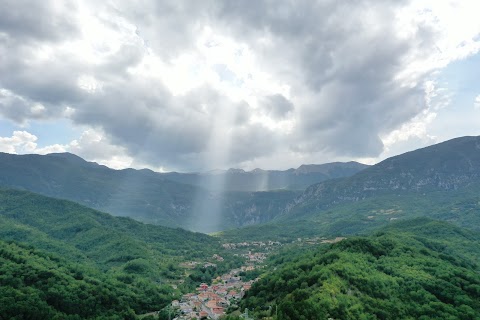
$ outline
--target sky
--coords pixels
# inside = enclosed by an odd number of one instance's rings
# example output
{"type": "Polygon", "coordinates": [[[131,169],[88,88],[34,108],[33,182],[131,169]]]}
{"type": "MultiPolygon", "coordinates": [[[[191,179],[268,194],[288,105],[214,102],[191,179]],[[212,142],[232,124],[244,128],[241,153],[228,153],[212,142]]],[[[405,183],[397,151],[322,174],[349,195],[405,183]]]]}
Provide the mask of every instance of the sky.
{"type": "Polygon", "coordinates": [[[476,0],[427,0],[265,1],[186,1],[172,0],[106,1],[0,0],[0,151],[19,154],[32,153],[71,152],[84,158],[118,169],[129,167],[186,172],[233,168],[287,169],[305,164],[355,160],[371,165],[388,157],[460,136],[480,134],[480,3],[476,0]]]}

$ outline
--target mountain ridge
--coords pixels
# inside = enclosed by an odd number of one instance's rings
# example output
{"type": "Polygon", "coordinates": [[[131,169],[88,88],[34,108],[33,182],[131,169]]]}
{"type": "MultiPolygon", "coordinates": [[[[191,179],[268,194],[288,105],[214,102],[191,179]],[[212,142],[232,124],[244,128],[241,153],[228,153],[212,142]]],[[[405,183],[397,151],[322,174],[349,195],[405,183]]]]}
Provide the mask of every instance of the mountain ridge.
{"type": "Polygon", "coordinates": [[[312,185],[285,207],[283,212],[267,223],[224,232],[223,236],[229,239],[240,239],[248,236],[255,239],[279,238],[289,240],[301,237],[334,236],[360,234],[399,220],[422,217],[427,217],[450,222],[462,227],[480,231],[480,136],[457,138],[390,158],[346,178],[330,180],[312,185]]]}
{"type": "Polygon", "coordinates": [[[200,173],[184,173],[172,172],[162,173],[162,175],[174,181],[197,186],[205,186],[214,190],[221,189],[231,191],[269,191],[283,189],[303,190],[312,184],[334,178],[349,176],[370,166],[353,161],[348,162],[335,162],[320,164],[304,164],[295,169],[291,168],[286,170],[267,170],[258,168],[248,171],[236,168],[231,168],[227,170],[216,170],[200,173]]]}
{"type": "Polygon", "coordinates": [[[385,193],[423,192],[443,190],[444,191],[455,190],[477,182],[480,175],[480,137],[467,136],[453,139],[437,144],[392,157],[346,178],[327,181],[312,185],[306,189],[304,193],[286,208],[285,213],[298,211],[299,207],[309,204],[318,210],[342,203],[358,201],[385,193]]]}
{"type": "MultiPolygon", "coordinates": [[[[140,170],[132,169],[115,170],[93,162],[89,162],[71,153],[56,153],[45,155],[17,155],[0,153],[0,186],[32,191],[47,196],[74,201],[92,208],[119,216],[128,216],[144,222],[173,227],[181,227],[195,231],[212,232],[272,220],[291,201],[300,193],[288,190],[280,191],[276,190],[259,192],[250,191],[246,192],[237,191],[209,190],[208,186],[216,183],[207,181],[201,186],[193,185],[169,179],[168,175],[145,169],[140,170]]],[[[182,177],[190,178],[193,174],[186,174],[182,177]]]]}

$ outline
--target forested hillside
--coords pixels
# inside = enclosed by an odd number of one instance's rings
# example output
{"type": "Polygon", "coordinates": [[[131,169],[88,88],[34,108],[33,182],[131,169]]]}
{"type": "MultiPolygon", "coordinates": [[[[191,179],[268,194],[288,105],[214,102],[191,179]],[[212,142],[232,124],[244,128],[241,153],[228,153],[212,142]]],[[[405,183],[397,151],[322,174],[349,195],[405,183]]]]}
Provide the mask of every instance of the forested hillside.
{"type": "Polygon", "coordinates": [[[87,264],[71,261],[60,256],[39,251],[30,246],[20,245],[13,242],[0,241],[0,319],[96,319],[100,317],[106,319],[135,319],[135,313],[160,307],[170,302],[171,296],[174,290],[167,286],[157,286],[144,279],[119,272],[105,274],[87,264]]]}
{"type": "MultiPolygon", "coordinates": [[[[228,192],[224,190],[208,190],[208,186],[200,187],[172,181],[165,175],[148,170],[136,170],[132,169],[114,170],[98,164],[86,161],[72,154],[26,155],[16,155],[0,153],[0,186],[11,188],[27,190],[48,196],[74,201],[89,207],[118,216],[126,216],[148,223],[203,232],[211,232],[269,221],[281,212],[299,193],[298,191],[228,192]]],[[[344,174],[351,172],[346,170],[344,174]]]]}
{"type": "Polygon", "coordinates": [[[311,216],[322,210],[331,208],[339,204],[357,202],[370,198],[377,198],[381,196],[399,196],[421,194],[427,197],[433,192],[452,192],[461,193],[462,189],[478,184],[480,176],[480,137],[461,137],[389,158],[348,178],[333,180],[313,185],[306,190],[287,210],[290,217],[299,216],[311,216]]]}
{"type": "Polygon", "coordinates": [[[293,260],[284,254],[271,260],[271,265],[276,266],[277,270],[266,276],[253,286],[241,304],[241,308],[250,308],[257,317],[272,316],[276,319],[456,319],[478,319],[480,315],[480,271],[478,263],[480,255],[480,235],[448,224],[424,219],[411,221],[396,225],[370,236],[350,238],[335,244],[316,248],[298,257],[298,251],[292,252],[293,260]]]}
{"type": "Polygon", "coordinates": [[[319,235],[346,235],[367,232],[396,221],[420,217],[427,217],[450,222],[459,226],[480,231],[480,137],[463,137],[387,159],[348,178],[331,180],[313,185],[288,205],[285,211],[267,224],[224,232],[225,237],[231,239],[240,239],[246,237],[262,239],[269,238],[282,238],[293,239],[300,237],[319,235]]]}
{"type": "Polygon", "coordinates": [[[181,292],[173,289],[173,284],[181,285],[185,270],[179,267],[180,263],[193,260],[207,261],[215,254],[222,254],[224,262],[217,262],[219,271],[235,266],[240,260],[223,250],[218,240],[203,234],[140,223],[129,218],[114,217],[82,206],[69,201],[50,198],[28,192],[0,188],[0,260],[0,284],[1,288],[0,319],[6,315],[20,314],[19,319],[70,318],[75,319],[113,316],[120,319],[125,315],[140,314],[161,309],[181,292]]]}

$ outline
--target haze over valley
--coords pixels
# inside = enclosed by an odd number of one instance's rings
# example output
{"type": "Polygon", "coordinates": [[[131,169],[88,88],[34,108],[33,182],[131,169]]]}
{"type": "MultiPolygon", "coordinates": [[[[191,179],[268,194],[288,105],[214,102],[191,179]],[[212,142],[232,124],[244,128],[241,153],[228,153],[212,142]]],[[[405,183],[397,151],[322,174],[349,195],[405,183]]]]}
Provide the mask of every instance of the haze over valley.
{"type": "Polygon", "coordinates": [[[119,1],[0,0],[0,291],[0,319],[88,319],[235,320],[480,319],[480,22],[478,1],[255,1],[119,1]]]}

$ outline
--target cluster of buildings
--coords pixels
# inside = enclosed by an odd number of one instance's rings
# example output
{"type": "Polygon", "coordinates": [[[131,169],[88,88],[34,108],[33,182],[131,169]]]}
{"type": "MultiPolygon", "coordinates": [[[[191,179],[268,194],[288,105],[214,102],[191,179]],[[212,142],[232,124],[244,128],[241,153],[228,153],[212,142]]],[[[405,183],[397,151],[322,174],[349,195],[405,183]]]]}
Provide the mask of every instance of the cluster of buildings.
{"type": "MultiPolygon", "coordinates": [[[[258,279],[246,281],[242,280],[240,273],[254,270],[262,264],[267,257],[266,251],[271,251],[274,247],[283,245],[279,242],[270,241],[262,242],[227,243],[222,246],[226,249],[239,250],[236,254],[245,258],[246,264],[240,268],[232,270],[228,273],[218,277],[210,284],[202,283],[196,290],[196,292],[183,295],[181,299],[173,301],[171,306],[178,311],[174,313],[178,315],[174,319],[178,320],[205,319],[217,319],[226,313],[226,310],[231,306],[237,303],[258,279]]],[[[211,262],[198,262],[192,261],[181,264],[182,268],[193,269],[200,266],[206,267],[211,266],[216,266],[216,264],[211,262]]],[[[214,254],[209,260],[215,262],[220,262],[224,260],[220,255],[214,254]]]]}
{"type": "MultiPolygon", "coordinates": [[[[249,251],[248,253],[242,255],[245,259],[246,257],[247,265],[253,267],[254,267],[255,264],[259,263],[263,263],[264,261],[267,257],[266,253],[262,252],[253,252],[249,251]]],[[[244,271],[252,270],[254,269],[247,269],[244,271]]]]}
{"type": "Polygon", "coordinates": [[[281,243],[277,241],[254,241],[252,242],[229,243],[226,243],[222,245],[225,249],[230,249],[230,250],[242,248],[255,247],[266,248],[264,249],[268,250],[272,248],[270,247],[281,246],[281,243]]]}
{"type": "Polygon", "coordinates": [[[242,298],[246,291],[248,291],[255,280],[247,281],[243,281],[238,274],[242,269],[236,269],[220,277],[217,277],[212,285],[202,283],[197,289],[195,293],[185,294],[180,301],[176,300],[172,302],[172,307],[179,309],[181,314],[174,319],[180,320],[199,319],[217,319],[224,314],[226,310],[230,305],[235,303],[242,298]]]}

